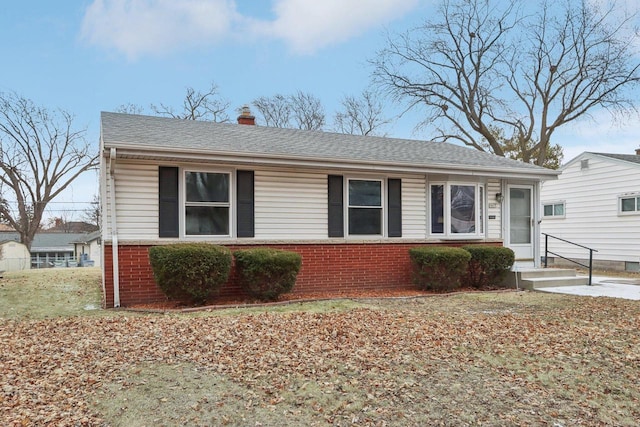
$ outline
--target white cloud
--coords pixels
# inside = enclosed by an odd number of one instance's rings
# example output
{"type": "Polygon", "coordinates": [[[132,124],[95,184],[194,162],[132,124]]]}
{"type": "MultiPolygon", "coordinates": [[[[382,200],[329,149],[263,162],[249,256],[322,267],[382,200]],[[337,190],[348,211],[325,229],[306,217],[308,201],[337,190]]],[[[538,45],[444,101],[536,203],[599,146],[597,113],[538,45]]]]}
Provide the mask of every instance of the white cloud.
{"type": "Polygon", "coordinates": [[[257,32],[284,40],[295,53],[311,53],[325,46],[341,42],[358,35],[370,29],[389,22],[404,15],[418,4],[418,0],[369,0],[365,2],[361,0],[276,0],[273,8],[277,18],[271,22],[259,22],[255,24],[253,30],[257,32]]]}
{"type": "Polygon", "coordinates": [[[234,2],[230,0],[96,0],[87,8],[82,25],[81,37],[90,43],[117,50],[130,58],[134,58],[142,54],[160,54],[182,47],[190,47],[203,44],[208,45],[219,41],[225,37],[237,16],[234,2]]]}
{"type": "Polygon", "coordinates": [[[145,54],[160,54],[178,49],[201,45],[211,45],[239,34],[244,38],[252,37],[282,40],[294,53],[311,53],[326,46],[342,42],[402,16],[415,7],[420,0],[300,0],[272,0],[275,19],[267,20],[238,14],[235,0],[94,0],[86,11],[82,25],[81,36],[83,40],[102,47],[114,49],[132,58],[145,54]]]}

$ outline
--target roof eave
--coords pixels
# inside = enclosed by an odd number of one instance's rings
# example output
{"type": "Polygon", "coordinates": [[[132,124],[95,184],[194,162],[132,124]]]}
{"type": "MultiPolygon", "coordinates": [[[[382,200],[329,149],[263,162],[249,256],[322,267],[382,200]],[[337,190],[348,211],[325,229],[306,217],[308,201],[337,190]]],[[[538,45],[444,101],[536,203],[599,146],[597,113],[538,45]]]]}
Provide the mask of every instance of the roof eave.
{"type": "MultiPolygon", "coordinates": [[[[114,144],[119,158],[144,158],[150,160],[166,160],[196,162],[202,162],[221,161],[230,163],[275,166],[300,166],[327,169],[374,170],[383,170],[393,172],[420,173],[454,173],[458,175],[502,177],[507,178],[556,179],[560,172],[552,169],[504,168],[498,170],[493,166],[439,163],[435,163],[427,165],[419,163],[402,163],[334,158],[326,158],[320,159],[302,156],[267,154],[248,153],[182,149],[178,152],[174,149],[156,147],[150,148],[142,148],[138,145],[122,144],[114,144]]],[[[106,143],[104,150],[105,154],[111,146],[106,143]]]]}

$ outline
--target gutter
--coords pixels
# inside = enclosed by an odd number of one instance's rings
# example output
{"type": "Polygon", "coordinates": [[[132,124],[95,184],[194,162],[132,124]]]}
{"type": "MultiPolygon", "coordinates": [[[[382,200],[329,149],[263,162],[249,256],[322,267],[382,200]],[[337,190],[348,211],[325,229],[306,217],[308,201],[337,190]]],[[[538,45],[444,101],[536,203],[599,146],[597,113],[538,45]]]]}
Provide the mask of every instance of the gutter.
{"type": "Polygon", "coordinates": [[[114,308],[120,307],[119,282],[119,267],[118,244],[116,209],[115,192],[115,174],[116,152],[116,148],[110,148],[109,165],[109,179],[110,201],[111,230],[112,238],[113,277],[114,304],[114,308]]]}
{"type": "Polygon", "coordinates": [[[200,162],[206,161],[225,162],[243,164],[257,164],[267,166],[306,167],[324,169],[381,170],[402,173],[452,174],[471,176],[489,176],[499,178],[546,179],[556,179],[560,172],[555,170],[541,168],[515,168],[507,167],[498,169],[494,166],[488,166],[442,163],[434,163],[427,165],[420,163],[396,163],[383,161],[357,160],[334,158],[321,159],[310,157],[264,153],[236,153],[182,149],[178,153],[177,149],[154,147],[152,151],[145,148],[123,145],[119,148],[120,158],[128,158],[141,160],[154,160],[187,161],[192,162],[196,159],[200,162]]]}

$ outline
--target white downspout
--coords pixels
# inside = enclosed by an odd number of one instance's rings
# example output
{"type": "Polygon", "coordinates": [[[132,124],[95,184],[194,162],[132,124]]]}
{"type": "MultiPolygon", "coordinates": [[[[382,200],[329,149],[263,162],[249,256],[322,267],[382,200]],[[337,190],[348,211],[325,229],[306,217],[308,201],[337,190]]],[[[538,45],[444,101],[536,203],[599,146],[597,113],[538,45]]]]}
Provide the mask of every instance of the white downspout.
{"type": "Polygon", "coordinates": [[[120,307],[119,282],[118,244],[116,213],[115,182],[115,175],[116,149],[111,147],[110,152],[109,175],[110,173],[110,209],[111,223],[112,245],[113,273],[114,308],[120,307]]]}
{"type": "Polygon", "coordinates": [[[533,196],[534,204],[532,207],[533,212],[534,232],[534,242],[532,242],[534,245],[534,268],[541,268],[541,227],[540,225],[542,220],[541,210],[541,193],[542,181],[537,181],[534,185],[534,198],[533,196]]]}

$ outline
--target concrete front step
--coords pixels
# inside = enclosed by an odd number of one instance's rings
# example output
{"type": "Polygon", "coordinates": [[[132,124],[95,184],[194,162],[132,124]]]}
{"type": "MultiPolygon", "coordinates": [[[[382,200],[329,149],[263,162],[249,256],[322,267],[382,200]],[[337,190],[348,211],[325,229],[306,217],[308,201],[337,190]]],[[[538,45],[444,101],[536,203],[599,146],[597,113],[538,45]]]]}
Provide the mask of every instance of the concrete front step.
{"type": "Polygon", "coordinates": [[[533,290],[537,288],[586,285],[588,284],[588,277],[582,276],[577,276],[576,271],[572,269],[563,269],[553,268],[539,269],[524,269],[517,272],[521,288],[533,290]]]}
{"type": "Polygon", "coordinates": [[[525,279],[521,280],[521,286],[526,289],[535,290],[535,289],[551,287],[572,286],[588,285],[589,280],[587,276],[565,277],[546,277],[525,279]]]}

